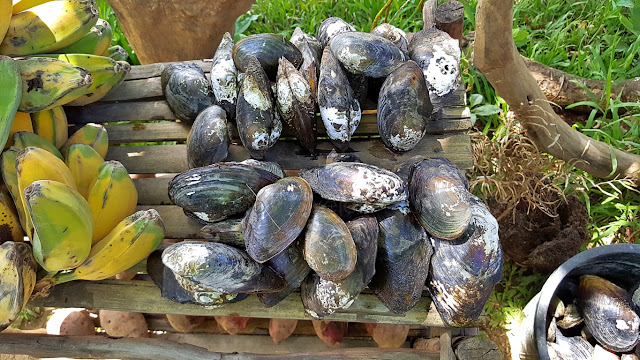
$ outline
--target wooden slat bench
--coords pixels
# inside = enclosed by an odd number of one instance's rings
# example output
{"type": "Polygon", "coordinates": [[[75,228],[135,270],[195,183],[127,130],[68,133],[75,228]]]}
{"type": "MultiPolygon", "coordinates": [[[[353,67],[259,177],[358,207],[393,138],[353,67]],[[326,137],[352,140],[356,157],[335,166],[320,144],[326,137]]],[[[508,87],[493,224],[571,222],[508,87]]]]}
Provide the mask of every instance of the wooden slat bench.
{"type": "MultiPolygon", "coordinates": [[[[139,194],[138,209],[156,208],[163,219],[168,243],[185,239],[200,239],[200,225],[185,215],[180,208],[171,203],[167,194],[167,183],[178,173],[188,169],[185,144],[189,127],[175,119],[162,95],[159,78],[165,63],[133,67],[125,82],[111,92],[100,102],[82,107],[66,107],[71,133],[84,124],[91,122],[104,124],[108,130],[110,147],[106,159],[120,161],[132,175],[139,194]]],[[[128,281],[107,280],[94,282],[76,281],[53,287],[47,297],[34,299],[32,305],[55,307],[78,307],[164,314],[168,313],[190,315],[229,315],[266,318],[310,319],[304,313],[299,293],[294,293],[273,308],[265,308],[254,295],[243,301],[212,309],[190,304],[179,304],[161,297],[159,289],[150,281],[128,281]]],[[[447,157],[463,170],[472,168],[471,143],[467,131],[471,126],[469,109],[465,107],[465,92],[461,87],[454,95],[450,106],[443,108],[428,125],[428,133],[414,150],[404,154],[396,154],[387,150],[378,135],[375,109],[366,111],[350,145],[350,150],[364,162],[391,169],[415,155],[447,157]]],[[[444,327],[426,291],[413,309],[402,315],[393,314],[370,292],[364,291],[349,309],[330,315],[326,319],[355,322],[374,322],[444,327]]],[[[295,174],[299,169],[325,164],[327,156],[333,149],[319,118],[318,157],[313,159],[303,151],[287,129],[273,148],[268,151],[266,160],[279,162],[288,174],[295,174]]],[[[229,149],[228,161],[240,161],[250,157],[237,138],[229,149]]],[[[212,64],[207,61],[196,61],[208,73],[212,64]]]]}

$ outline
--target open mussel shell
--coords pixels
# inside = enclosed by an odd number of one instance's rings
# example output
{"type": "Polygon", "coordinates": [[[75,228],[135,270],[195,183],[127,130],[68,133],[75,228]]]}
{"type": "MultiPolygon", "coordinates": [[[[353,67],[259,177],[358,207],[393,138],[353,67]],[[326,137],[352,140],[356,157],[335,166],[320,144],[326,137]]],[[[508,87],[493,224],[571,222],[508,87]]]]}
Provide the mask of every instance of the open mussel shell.
{"type": "Polygon", "coordinates": [[[311,50],[313,55],[319,63],[322,53],[323,47],[317,38],[302,31],[300,27],[296,27],[290,39],[290,43],[294,44],[302,53],[305,46],[309,46],[310,50],[311,50]]]}
{"type": "Polygon", "coordinates": [[[222,220],[237,214],[244,214],[253,204],[255,200],[255,194],[266,185],[276,182],[280,177],[270,172],[254,166],[236,163],[220,163],[193,169],[179,174],[169,182],[168,192],[170,200],[175,204],[183,208],[188,215],[205,224],[222,220]]]}
{"type": "Polygon", "coordinates": [[[342,309],[347,309],[371,280],[375,272],[375,264],[377,248],[378,228],[377,220],[372,216],[364,216],[346,223],[357,249],[357,260],[354,270],[343,280],[334,282],[320,278],[317,274],[310,274],[302,285],[301,290],[301,297],[306,313],[314,318],[318,319],[342,309]]]}
{"type": "Polygon", "coordinates": [[[233,218],[206,225],[200,230],[200,233],[206,241],[219,242],[243,250],[247,249],[242,232],[242,218],[233,218]]]}
{"type": "Polygon", "coordinates": [[[167,73],[163,78],[168,79],[165,87],[163,91],[170,108],[179,120],[191,124],[200,112],[213,104],[213,91],[210,83],[202,70],[196,65],[192,63],[192,66],[176,67],[168,67],[163,71],[167,73]]]}
{"type": "Polygon", "coordinates": [[[450,326],[463,326],[479,317],[489,297],[494,285],[501,280],[503,259],[498,234],[498,223],[484,203],[480,199],[473,197],[471,209],[472,215],[472,224],[466,232],[458,239],[451,241],[444,241],[433,237],[434,252],[431,262],[429,278],[427,285],[435,306],[444,322],[450,326]]]}
{"type": "Polygon", "coordinates": [[[286,177],[270,185],[263,187],[256,196],[255,203],[243,220],[243,234],[248,254],[256,261],[262,263],[270,259],[282,251],[294,241],[303,230],[311,212],[313,201],[313,196],[311,188],[305,180],[299,177],[286,177]]]}
{"type": "Polygon", "coordinates": [[[352,73],[376,78],[388,76],[401,62],[407,60],[405,56],[399,48],[390,41],[380,36],[369,33],[357,32],[346,32],[337,35],[333,38],[330,44],[330,48],[333,54],[340,63],[344,66],[346,70],[352,73]]]}
{"type": "Polygon", "coordinates": [[[355,28],[340,18],[338,17],[331,17],[326,19],[322,22],[318,28],[317,33],[317,39],[321,44],[323,48],[327,47],[330,43],[333,38],[337,35],[346,32],[354,32],[355,28]]]}
{"type": "Polygon", "coordinates": [[[230,142],[228,131],[227,120],[225,111],[220,106],[214,105],[203,110],[196,118],[187,137],[187,156],[188,164],[190,168],[202,167],[223,161],[228,155],[228,149],[230,142]]]}
{"type": "Polygon", "coordinates": [[[579,309],[583,316],[585,325],[589,331],[602,347],[612,351],[621,352],[630,351],[638,342],[640,318],[633,308],[630,296],[626,290],[603,278],[593,275],[582,275],[580,279],[577,302],[579,309]]]}
{"type": "Polygon", "coordinates": [[[233,49],[233,59],[238,70],[242,72],[248,72],[250,60],[253,56],[258,60],[261,66],[271,80],[275,80],[278,66],[278,62],[281,57],[285,57],[297,68],[302,64],[302,55],[296,46],[282,36],[269,33],[264,33],[247,36],[243,38],[236,43],[233,49]]]}
{"type": "Polygon", "coordinates": [[[400,177],[389,171],[369,164],[352,162],[334,162],[325,165],[308,169],[301,169],[298,174],[307,181],[313,190],[325,199],[343,202],[386,206],[407,199],[406,186],[400,177]]]}
{"type": "Polygon", "coordinates": [[[378,101],[377,120],[380,136],[387,148],[395,152],[405,152],[414,148],[425,134],[427,123],[431,118],[433,109],[422,71],[415,62],[409,61],[402,64],[387,77],[380,91],[378,101]]]}
{"type": "Polygon", "coordinates": [[[308,265],[304,257],[302,249],[302,237],[299,237],[300,240],[293,243],[284,250],[264,264],[268,266],[272,269],[284,279],[286,286],[283,290],[271,293],[260,293],[257,295],[261,303],[266,306],[270,307],[275,305],[284,299],[296,289],[298,288],[311,270],[308,265]]]}
{"type": "Polygon", "coordinates": [[[323,53],[317,90],[318,98],[317,100],[323,122],[328,136],[338,151],[347,151],[351,137],[360,123],[362,113],[360,105],[357,99],[355,98],[347,77],[339,63],[332,54],[331,50],[327,46],[323,53]]]}
{"type": "Polygon", "coordinates": [[[344,222],[337,214],[325,207],[320,205],[314,205],[311,214],[307,223],[307,227],[304,236],[304,257],[310,267],[321,277],[327,280],[335,281],[339,281],[345,278],[354,270],[357,258],[357,253],[355,244],[349,230],[344,222]]]}
{"type": "Polygon", "coordinates": [[[277,83],[277,102],[279,111],[283,121],[293,130],[298,140],[303,147],[313,155],[316,150],[316,140],[317,134],[315,113],[315,100],[310,86],[301,73],[285,58],[281,58],[278,70],[277,83]]]}
{"type": "Polygon", "coordinates": [[[456,166],[445,158],[431,158],[416,164],[411,172],[408,185],[410,205],[412,210],[424,228],[432,235],[440,239],[449,240],[455,239],[462,235],[469,225],[471,217],[471,208],[470,199],[471,195],[466,188],[465,183],[461,181],[462,176],[456,166]]]}
{"type": "Polygon", "coordinates": [[[280,136],[282,129],[282,123],[276,116],[276,111],[273,107],[273,96],[270,84],[264,71],[258,62],[255,57],[248,57],[245,76],[239,93],[236,111],[236,119],[239,136],[243,144],[253,159],[263,160],[267,150],[273,146],[280,136]]]}
{"type": "Polygon", "coordinates": [[[272,292],[282,290],[285,286],[283,279],[268,267],[255,262],[245,253],[233,247],[224,244],[211,242],[185,241],[171,245],[164,250],[162,257],[163,263],[177,275],[213,291],[228,293],[241,293],[272,292]]]}
{"type": "Polygon", "coordinates": [[[433,250],[426,232],[415,219],[412,214],[405,214],[400,211],[385,209],[375,214],[379,225],[378,244],[375,274],[370,282],[369,287],[385,306],[394,313],[401,314],[413,308],[420,298],[429,270],[429,263],[433,250]]]}
{"type": "Polygon", "coordinates": [[[162,250],[156,250],[148,258],[146,264],[147,272],[156,286],[160,289],[162,297],[174,301],[181,303],[192,303],[210,306],[221,305],[221,304],[240,301],[246,298],[249,294],[225,294],[216,292],[189,291],[181,285],[186,284],[188,288],[193,289],[188,284],[183,281],[179,282],[173,272],[162,263],[162,250]]]}
{"type": "Polygon", "coordinates": [[[458,40],[451,38],[446,32],[433,28],[429,28],[421,31],[414,35],[409,44],[409,53],[411,60],[414,60],[423,70],[432,102],[436,108],[440,107],[446,100],[447,96],[451,94],[459,87],[461,82],[460,71],[460,50],[458,40]]]}
{"type": "Polygon", "coordinates": [[[232,122],[235,118],[235,114],[237,97],[237,70],[233,60],[232,52],[234,45],[233,38],[227,31],[223,36],[219,45],[213,58],[210,76],[211,83],[214,96],[214,102],[225,110],[228,120],[232,122]]]}
{"type": "Polygon", "coordinates": [[[395,45],[402,51],[406,58],[408,58],[408,41],[406,33],[402,30],[394,26],[387,23],[382,23],[374,28],[371,32],[372,34],[380,36],[389,40],[395,45]]]}
{"type": "Polygon", "coordinates": [[[577,305],[573,304],[569,304],[564,308],[564,312],[562,318],[556,321],[556,323],[559,328],[566,329],[574,328],[576,326],[582,324],[583,320],[582,316],[578,310],[577,305]]]}

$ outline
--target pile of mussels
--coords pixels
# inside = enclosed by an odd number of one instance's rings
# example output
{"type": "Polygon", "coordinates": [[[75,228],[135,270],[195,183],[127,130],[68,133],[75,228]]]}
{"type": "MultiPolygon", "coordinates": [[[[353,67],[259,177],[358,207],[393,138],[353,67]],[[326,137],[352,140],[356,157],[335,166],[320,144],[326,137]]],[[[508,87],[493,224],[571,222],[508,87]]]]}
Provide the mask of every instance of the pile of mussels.
{"type": "MultiPolygon", "coordinates": [[[[567,279],[559,286],[549,308],[549,324],[547,334],[548,351],[550,359],[603,360],[611,359],[638,360],[640,355],[639,336],[640,318],[636,309],[640,308],[640,290],[637,284],[627,287],[630,291],[609,280],[593,275],[583,275],[578,278],[567,279]]],[[[637,278],[630,281],[635,283],[637,278]]]]}
{"type": "Polygon", "coordinates": [[[360,122],[363,104],[368,92],[377,95],[377,119],[380,136],[388,149],[397,153],[412,150],[425,134],[427,123],[460,84],[460,50],[457,41],[438,29],[427,29],[412,35],[410,41],[402,30],[387,24],[380,25],[370,33],[356,32],[352,26],[339,18],[331,17],[322,22],[317,31],[317,38],[296,29],[290,40],[275,34],[260,34],[248,36],[234,44],[231,35],[225,34],[214,56],[209,81],[199,65],[181,63],[167,66],[162,74],[161,85],[169,106],[180,120],[193,125],[188,143],[189,163],[192,167],[203,166],[224,160],[229,146],[229,122],[235,121],[240,139],[252,158],[263,160],[267,151],[279,139],[284,124],[292,129],[302,147],[313,155],[316,151],[316,114],[319,109],[328,136],[338,151],[347,151],[352,136],[360,122]]]}
{"type": "Polygon", "coordinates": [[[186,241],[166,247],[160,260],[151,258],[148,262],[164,264],[163,295],[177,301],[214,306],[243,299],[254,292],[266,307],[274,306],[300,286],[303,305],[308,315],[317,318],[348,308],[367,286],[391,312],[401,314],[416,306],[425,284],[442,319],[451,326],[462,326],[479,317],[494,285],[501,279],[502,255],[498,237],[498,224],[483,202],[468,192],[466,179],[454,164],[443,158],[414,157],[394,172],[361,162],[353,156],[340,155],[326,165],[300,170],[298,176],[286,177],[278,164],[251,159],[241,162],[223,162],[189,170],[176,176],[169,184],[169,198],[191,217],[205,225],[201,230],[208,242],[186,241]]]}

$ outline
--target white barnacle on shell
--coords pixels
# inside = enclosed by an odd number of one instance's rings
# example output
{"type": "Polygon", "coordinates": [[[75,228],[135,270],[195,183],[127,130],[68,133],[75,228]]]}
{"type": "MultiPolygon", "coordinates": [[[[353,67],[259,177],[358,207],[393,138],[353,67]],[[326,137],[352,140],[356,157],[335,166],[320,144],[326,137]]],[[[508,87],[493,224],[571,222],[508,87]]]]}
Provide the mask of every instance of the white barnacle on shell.
{"type": "Polygon", "coordinates": [[[254,77],[249,75],[244,78],[242,89],[245,100],[252,107],[257,109],[266,111],[271,109],[271,102],[263,93],[260,89],[258,83],[254,77]]]}
{"type": "Polygon", "coordinates": [[[460,76],[459,63],[460,65],[460,57],[459,53],[454,55],[447,53],[440,45],[433,45],[433,56],[428,65],[424,71],[425,77],[430,89],[438,96],[443,96],[455,90],[458,85],[458,79],[460,76]]]}

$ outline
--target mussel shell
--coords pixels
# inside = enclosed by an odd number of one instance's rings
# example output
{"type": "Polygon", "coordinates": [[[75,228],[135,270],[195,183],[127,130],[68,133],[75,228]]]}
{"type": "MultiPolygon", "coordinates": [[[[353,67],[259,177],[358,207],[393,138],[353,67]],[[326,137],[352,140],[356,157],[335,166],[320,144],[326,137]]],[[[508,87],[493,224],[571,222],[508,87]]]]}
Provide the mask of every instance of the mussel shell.
{"type": "Polygon", "coordinates": [[[587,360],[596,359],[603,359],[600,357],[592,357],[594,352],[594,346],[592,345],[586,340],[579,336],[565,337],[561,331],[556,331],[556,338],[555,343],[548,343],[549,350],[551,350],[549,356],[553,359],[551,352],[555,353],[557,359],[587,360]]]}
{"type": "Polygon", "coordinates": [[[301,297],[306,313],[314,318],[318,319],[335,312],[337,310],[348,308],[367,285],[375,273],[375,264],[377,248],[378,228],[377,220],[372,216],[364,216],[348,222],[346,224],[351,234],[357,249],[357,259],[354,271],[343,280],[336,282],[323,279],[316,274],[310,274],[302,285],[301,290],[301,297]]]}
{"type": "Polygon", "coordinates": [[[242,250],[246,250],[246,244],[242,232],[242,218],[232,218],[206,225],[200,230],[200,233],[206,241],[219,242],[242,250]]]}
{"type": "Polygon", "coordinates": [[[633,310],[631,298],[627,291],[611,282],[595,275],[582,275],[580,279],[580,283],[578,291],[577,303],[580,311],[583,316],[585,325],[589,331],[602,347],[612,351],[621,352],[631,351],[638,341],[640,322],[640,316],[633,310]]]}
{"type": "Polygon", "coordinates": [[[277,102],[279,111],[283,120],[289,127],[293,129],[297,139],[303,147],[313,155],[316,150],[316,140],[317,134],[315,113],[316,103],[310,86],[301,73],[285,58],[281,58],[277,79],[277,102]]]}
{"type": "Polygon", "coordinates": [[[204,72],[198,64],[192,63],[178,62],[176,63],[170,63],[166,65],[161,73],[161,88],[164,94],[166,87],[171,76],[175,71],[189,69],[200,73],[205,76],[204,72]]]}
{"type": "Polygon", "coordinates": [[[298,237],[299,240],[290,245],[283,251],[265,263],[268,266],[281,276],[285,280],[286,286],[283,290],[272,293],[260,293],[257,295],[261,303],[267,307],[272,307],[284,299],[296,289],[298,288],[311,270],[304,258],[302,247],[302,237],[298,237]]]}
{"type": "Polygon", "coordinates": [[[379,225],[378,245],[375,274],[368,286],[385,306],[394,313],[401,314],[411,309],[419,301],[429,270],[429,263],[433,250],[426,232],[415,219],[412,214],[404,214],[397,210],[391,210],[385,209],[375,214],[379,225]]]}
{"type": "Polygon", "coordinates": [[[312,212],[307,223],[304,241],[304,257],[310,267],[321,277],[326,280],[337,281],[343,280],[354,270],[357,258],[357,250],[349,230],[343,220],[335,213],[326,207],[319,205],[314,205],[312,212]]]}
{"type": "Polygon", "coordinates": [[[559,328],[565,329],[569,329],[574,327],[582,323],[583,321],[582,315],[580,314],[576,305],[574,304],[568,304],[564,309],[564,311],[562,319],[558,320],[556,323],[559,328]]]}
{"type": "Polygon", "coordinates": [[[382,37],[388,39],[402,51],[406,58],[408,58],[408,41],[406,33],[402,30],[394,26],[387,23],[382,23],[374,28],[371,33],[382,37]]]}
{"type": "Polygon", "coordinates": [[[211,69],[210,76],[211,83],[214,96],[214,103],[223,108],[227,114],[228,121],[234,121],[235,115],[237,96],[237,70],[233,61],[232,53],[234,45],[232,36],[227,31],[223,36],[214,56],[211,69]]]}
{"type": "Polygon", "coordinates": [[[200,292],[191,292],[182,287],[176,278],[174,273],[162,263],[162,250],[153,251],[149,256],[146,263],[147,272],[156,286],[161,290],[161,297],[181,303],[192,303],[210,306],[240,301],[246,298],[249,294],[224,294],[220,293],[204,294],[200,292]]]}
{"type": "Polygon", "coordinates": [[[346,32],[336,35],[332,40],[330,46],[332,52],[335,57],[345,68],[349,72],[370,77],[384,77],[388,75],[401,63],[407,60],[401,50],[390,41],[380,36],[368,33],[358,32],[346,32]]]}
{"type": "Polygon", "coordinates": [[[243,38],[236,43],[233,49],[233,56],[234,62],[238,70],[242,72],[247,72],[249,68],[249,58],[254,57],[257,59],[269,78],[275,81],[278,67],[278,62],[281,57],[285,57],[297,68],[302,64],[302,55],[296,46],[282,36],[270,33],[263,33],[248,36],[243,38]]]}
{"type": "Polygon", "coordinates": [[[410,175],[416,165],[422,161],[427,159],[427,157],[420,155],[415,155],[408,160],[398,165],[394,171],[394,173],[398,175],[402,180],[408,183],[410,175]]]}
{"type": "Polygon", "coordinates": [[[200,112],[213,104],[213,91],[210,83],[202,71],[197,65],[192,66],[171,68],[163,70],[170,73],[166,86],[163,90],[169,107],[179,120],[191,124],[200,112]]]}
{"type": "Polygon", "coordinates": [[[335,162],[362,162],[358,157],[357,155],[350,153],[339,153],[334,150],[336,149],[334,149],[327,155],[326,160],[326,164],[329,164],[335,162]]]}
{"type": "Polygon", "coordinates": [[[448,160],[443,158],[431,158],[416,164],[410,175],[408,186],[410,205],[412,210],[424,228],[432,235],[440,239],[449,240],[455,239],[462,235],[469,225],[471,218],[470,194],[461,180],[462,176],[456,166],[448,160]]]}
{"type": "Polygon", "coordinates": [[[361,104],[365,103],[367,98],[369,86],[369,78],[364,75],[359,75],[346,72],[346,76],[353,91],[353,95],[356,100],[361,104]]]}
{"type": "Polygon", "coordinates": [[[247,159],[237,163],[252,166],[270,172],[275,175],[279,178],[284,178],[285,174],[283,169],[279,163],[275,162],[265,161],[261,161],[253,159],[247,159]]]}
{"type": "Polygon", "coordinates": [[[356,29],[342,19],[338,17],[331,17],[324,20],[319,26],[317,32],[317,39],[322,44],[322,48],[326,48],[334,37],[339,34],[346,32],[352,32],[356,29]]]}
{"type": "Polygon", "coordinates": [[[197,304],[205,305],[209,308],[214,308],[229,303],[237,302],[247,298],[249,294],[228,293],[216,291],[208,287],[191,280],[189,278],[174,274],[174,278],[178,285],[187,291],[194,299],[197,304]]]}
{"type": "Polygon", "coordinates": [[[346,151],[351,137],[360,123],[361,117],[361,107],[352,90],[347,77],[339,63],[335,58],[327,46],[323,53],[318,84],[318,104],[323,122],[327,132],[328,136],[338,151],[346,151]]]}
{"type": "Polygon", "coordinates": [[[389,171],[369,164],[352,162],[336,162],[308,169],[301,169],[298,174],[307,181],[313,190],[325,199],[343,202],[377,205],[389,205],[407,199],[406,185],[400,177],[389,171]]]}
{"type": "Polygon", "coordinates": [[[299,47],[303,57],[303,61],[301,65],[299,70],[302,75],[309,85],[314,99],[317,99],[318,78],[320,70],[320,62],[322,51],[320,51],[320,56],[316,56],[311,48],[308,43],[303,43],[299,47]]]}
{"type": "Polygon", "coordinates": [[[378,100],[377,119],[379,132],[382,140],[389,149],[395,152],[405,152],[414,148],[425,134],[427,123],[431,118],[433,109],[422,71],[414,61],[407,61],[391,73],[386,79],[381,89],[378,100]]]}
{"type": "Polygon", "coordinates": [[[255,58],[250,57],[247,61],[245,77],[242,83],[239,94],[236,111],[236,117],[238,132],[243,145],[248,151],[252,158],[260,160],[264,159],[267,150],[273,146],[280,136],[282,129],[282,123],[276,116],[276,112],[273,106],[273,97],[270,85],[265,73],[258,62],[255,58]]]}
{"type": "Polygon", "coordinates": [[[312,52],[313,56],[319,61],[321,57],[323,48],[322,44],[318,40],[317,38],[302,31],[300,27],[296,27],[291,37],[290,38],[290,42],[293,44],[302,52],[304,47],[308,46],[312,52]]]}
{"type": "Polygon", "coordinates": [[[459,87],[461,82],[460,69],[460,59],[461,55],[458,40],[451,38],[446,32],[433,28],[420,31],[414,35],[409,44],[409,52],[410,58],[416,62],[423,70],[432,102],[436,108],[440,107],[442,103],[446,101],[446,97],[451,94],[459,87]]]}
{"type": "Polygon", "coordinates": [[[479,317],[489,297],[494,285],[501,280],[503,259],[498,234],[498,223],[484,203],[480,199],[473,197],[471,204],[472,224],[462,237],[452,241],[444,241],[436,238],[432,239],[434,250],[429,273],[428,288],[434,304],[445,324],[452,326],[463,326],[479,317]]]}
{"type": "Polygon", "coordinates": [[[221,243],[190,241],[185,241],[168,246],[163,252],[162,262],[177,275],[213,291],[225,293],[241,293],[272,292],[282,290],[285,286],[283,279],[269,268],[254,261],[245,253],[235,248],[221,243]]]}
{"type": "Polygon", "coordinates": [[[225,111],[220,106],[214,105],[203,110],[196,118],[187,137],[187,157],[189,168],[202,167],[223,161],[228,155],[228,148],[230,143],[226,115],[225,111]]]}
{"type": "Polygon", "coordinates": [[[248,254],[257,262],[262,263],[270,259],[282,251],[294,241],[301,233],[311,213],[313,196],[311,188],[304,179],[297,177],[286,177],[273,184],[265,186],[258,192],[254,205],[243,220],[243,236],[245,240],[248,254]]]}
{"type": "Polygon", "coordinates": [[[219,221],[237,214],[242,214],[252,206],[255,200],[255,195],[261,188],[278,180],[278,176],[265,170],[249,165],[234,163],[219,163],[204,167],[189,170],[178,175],[170,181],[168,189],[169,198],[175,204],[183,208],[187,214],[192,216],[204,224],[219,221]]]}

